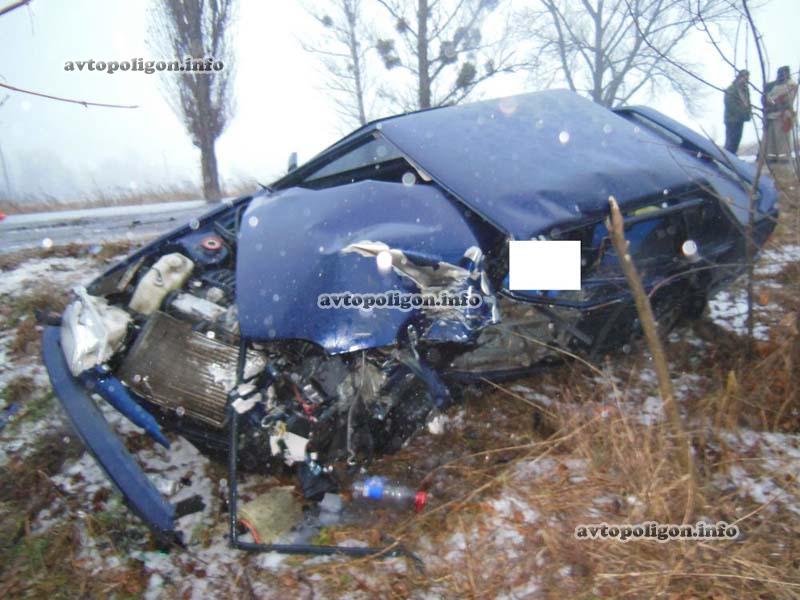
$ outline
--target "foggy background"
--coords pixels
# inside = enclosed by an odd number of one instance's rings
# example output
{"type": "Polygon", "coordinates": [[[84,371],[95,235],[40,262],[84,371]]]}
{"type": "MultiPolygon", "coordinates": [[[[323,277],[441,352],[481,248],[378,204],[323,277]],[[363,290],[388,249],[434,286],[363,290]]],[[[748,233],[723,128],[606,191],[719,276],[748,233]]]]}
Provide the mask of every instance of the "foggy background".
{"type": "MultiPolygon", "coordinates": [[[[146,43],[150,3],[145,0],[75,0],[71,1],[39,0],[0,19],[0,82],[36,91],[88,101],[140,105],[132,110],[84,107],[8,91],[9,98],[0,109],[0,145],[7,165],[8,181],[0,176],[0,197],[73,200],[117,192],[143,192],[173,185],[199,186],[199,151],[193,147],[181,123],[162,97],[158,81],[171,73],[64,71],[65,62],[83,60],[172,60],[183,57],[156,56],[146,43]]],[[[301,47],[320,32],[319,26],[299,3],[241,0],[232,37],[236,56],[234,94],[236,111],[233,120],[216,144],[221,176],[226,187],[270,182],[285,172],[288,154],[297,150],[301,164],[355,127],[341,118],[324,87],[325,76],[316,57],[301,47]]],[[[800,9],[799,0],[773,0],[754,14],[768,52],[770,80],[778,66],[789,63],[796,72],[798,57],[797,26],[800,9]]],[[[665,93],[654,99],[642,90],[636,102],[650,105],[723,143],[722,93],[708,90],[700,97],[697,115],[688,115],[678,95],[665,93]]],[[[688,41],[691,53],[706,79],[721,87],[728,87],[734,75],[699,33],[688,41]]],[[[469,99],[489,98],[541,89],[544,83],[522,74],[501,75],[478,87],[469,99]]],[[[753,122],[746,124],[742,147],[756,141],[753,122]]],[[[761,85],[756,58],[748,57],[752,80],[761,85]]],[[[381,68],[371,70],[374,80],[395,76],[381,68]]],[[[745,67],[743,42],[738,49],[740,66],[745,67]]]]}

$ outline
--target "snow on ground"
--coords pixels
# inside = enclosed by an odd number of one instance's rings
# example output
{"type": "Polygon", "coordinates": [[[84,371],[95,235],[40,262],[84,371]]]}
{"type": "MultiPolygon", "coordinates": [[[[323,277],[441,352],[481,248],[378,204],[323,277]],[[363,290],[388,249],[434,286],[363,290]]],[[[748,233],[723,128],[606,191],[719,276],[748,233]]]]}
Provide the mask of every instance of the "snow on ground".
{"type": "Polygon", "coordinates": [[[755,502],[762,504],[768,503],[772,505],[766,509],[774,512],[777,504],[781,504],[794,513],[800,515],[800,499],[797,495],[797,483],[800,479],[800,436],[793,434],[784,434],[740,429],[742,430],[725,432],[723,438],[731,446],[736,448],[741,452],[752,456],[752,461],[758,470],[758,475],[752,475],[744,466],[734,465],[730,467],[728,477],[718,482],[721,487],[733,486],[740,497],[749,497],[755,502]],[[790,486],[796,489],[792,492],[790,486]]]}
{"type": "MultiPolygon", "coordinates": [[[[741,336],[747,333],[747,295],[746,290],[740,289],[735,291],[723,290],[710,300],[708,304],[711,319],[717,324],[741,336]]],[[[753,334],[756,339],[763,340],[768,339],[768,327],[762,323],[755,323],[753,330],[753,334]]],[[[757,312],[761,307],[756,307],[757,312]]]]}
{"type": "MultiPolygon", "coordinates": [[[[28,294],[42,290],[63,290],[65,297],[71,288],[88,283],[104,269],[104,265],[98,265],[97,261],[90,257],[77,258],[71,257],[53,257],[27,261],[12,271],[2,272],[0,279],[0,301],[10,303],[28,294]]],[[[9,346],[14,328],[19,323],[10,323],[11,328],[4,331],[0,330],[0,386],[4,386],[12,378],[22,376],[32,377],[38,386],[49,387],[47,375],[38,355],[19,357],[12,361],[9,355],[9,346]]],[[[24,319],[32,319],[34,315],[26,315],[24,319]]]]}
{"type": "MultiPolygon", "coordinates": [[[[740,280],[733,286],[717,293],[708,303],[710,317],[713,322],[738,335],[745,335],[747,331],[747,292],[740,280]]],[[[800,261],[800,245],[785,245],[777,248],[770,248],[763,251],[756,264],[755,273],[758,281],[756,292],[781,286],[774,278],[789,264],[800,261]]],[[[756,318],[754,329],[754,337],[759,340],[767,340],[769,336],[769,327],[778,320],[773,317],[780,312],[780,307],[770,301],[767,293],[767,302],[762,304],[757,297],[754,303],[756,318]]]]}
{"type": "Polygon", "coordinates": [[[90,259],[69,257],[54,257],[28,261],[20,268],[4,273],[0,281],[0,295],[8,295],[12,297],[19,297],[30,291],[34,287],[43,283],[51,284],[56,287],[67,289],[73,286],[90,281],[96,272],[95,261],[90,259]]]}
{"type": "MultiPolygon", "coordinates": [[[[227,547],[222,506],[226,485],[211,461],[184,440],[174,435],[170,452],[150,442],[137,427],[106,405],[102,405],[103,414],[120,435],[137,447],[136,458],[163,493],[174,503],[199,494],[206,509],[181,520],[181,529],[187,533],[188,552],[161,553],[135,544],[129,555],[143,562],[149,578],[145,598],[159,598],[166,588],[187,598],[210,598],[241,574],[243,562],[261,571],[277,573],[296,567],[286,556],[266,554],[248,557],[227,547]],[[201,569],[203,576],[187,574],[201,569]]],[[[481,526],[490,532],[491,556],[512,560],[532,551],[532,532],[550,518],[530,503],[537,485],[560,476],[573,485],[585,480],[589,466],[580,460],[547,457],[522,460],[515,464],[507,480],[487,500],[481,526]]],[[[84,540],[81,558],[95,570],[114,568],[118,559],[89,534],[98,507],[120,517],[120,528],[143,532],[143,527],[119,502],[103,472],[86,452],[49,479],[59,490],[58,499],[31,523],[32,534],[44,532],[68,515],[81,524],[84,540]]],[[[718,485],[735,487],[739,496],[783,506],[800,515],[800,497],[784,483],[786,474],[800,479],[800,436],[747,431],[726,433],[728,444],[759,459],[761,468],[755,476],[739,465],[732,466],[718,485]]],[[[582,407],[565,403],[555,387],[540,386],[534,389],[519,383],[510,384],[508,389],[552,410],[586,410],[591,416],[627,415],[642,425],[657,424],[664,416],[654,371],[647,364],[632,373],[624,368],[607,367],[591,381],[604,392],[605,402],[582,407]]],[[[15,299],[43,281],[65,289],[88,281],[104,267],[89,257],[30,260],[0,279],[0,293],[15,299]]],[[[487,538],[476,530],[455,531],[442,547],[424,539],[414,550],[426,564],[445,569],[464,564],[473,551],[479,559],[487,550],[487,538]]],[[[0,465],[11,456],[24,456],[42,435],[66,427],[60,410],[55,407],[53,413],[34,423],[23,423],[15,434],[5,437],[0,448],[0,465]]],[[[13,359],[7,354],[11,330],[0,332],[0,386],[18,374],[31,375],[41,390],[48,386],[37,356],[13,359]]],[[[711,320],[739,334],[743,331],[741,290],[723,291],[710,302],[711,320]]],[[[800,246],[788,246],[765,253],[758,272],[765,277],[774,276],[787,261],[800,261],[800,246]]],[[[680,372],[672,380],[680,403],[688,403],[697,389],[707,383],[694,373],[680,372]]],[[[431,436],[464,429],[468,424],[462,407],[439,417],[430,427],[431,436]]],[[[536,597],[541,589],[540,574],[533,572],[501,598],[536,597]]],[[[687,329],[671,333],[670,342],[684,342],[698,358],[704,354],[707,344],[687,329]]],[[[398,558],[381,563],[386,572],[402,573],[406,564],[398,558]]],[[[602,508],[618,500],[600,494],[593,501],[599,516],[602,508]]],[[[241,487],[243,493],[258,489],[259,478],[248,477],[241,487]]],[[[267,596],[274,592],[256,580],[252,585],[256,594],[267,596]]],[[[306,565],[341,559],[323,558],[306,561],[306,565]]],[[[570,566],[565,566],[559,576],[570,577],[570,566]]],[[[760,338],[766,335],[766,327],[755,330],[760,338]]],[[[548,568],[540,554],[537,567],[548,568]]],[[[774,310],[769,304],[759,310],[774,310]]]]}
{"type": "Polygon", "coordinates": [[[800,245],[788,244],[778,247],[771,247],[764,250],[758,259],[756,267],[756,274],[762,276],[773,276],[777,274],[788,264],[800,261],[800,245]]]}

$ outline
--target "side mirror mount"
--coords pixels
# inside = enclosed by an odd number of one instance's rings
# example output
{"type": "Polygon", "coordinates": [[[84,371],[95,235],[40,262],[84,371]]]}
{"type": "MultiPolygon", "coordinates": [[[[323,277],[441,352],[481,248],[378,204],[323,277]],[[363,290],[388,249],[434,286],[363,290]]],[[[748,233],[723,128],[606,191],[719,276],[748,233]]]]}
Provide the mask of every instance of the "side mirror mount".
{"type": "Polygon", "coordinates": [[[297,152],[291,152],[288,159],[288,163],[287,172],[291,172],[297,169],[298,165],[298,156],[297,152]]]}

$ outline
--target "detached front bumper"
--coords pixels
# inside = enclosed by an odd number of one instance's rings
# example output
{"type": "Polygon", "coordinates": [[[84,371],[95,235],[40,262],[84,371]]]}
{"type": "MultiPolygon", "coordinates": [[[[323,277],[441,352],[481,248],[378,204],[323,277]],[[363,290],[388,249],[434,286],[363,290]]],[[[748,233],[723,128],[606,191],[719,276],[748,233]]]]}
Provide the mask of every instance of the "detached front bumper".
{"type": "Polygon", "coordinates": [[[42,344],[43,359],[54,391],[79,437],[112,482],[121,493],[130,509],[158,534],[170,537],[174,536],[175,507],[164,499],[113,431],[83,385],[70,372],[61,347],[60,336],[60,327],[49,326],[44,329],[42,344]]]}

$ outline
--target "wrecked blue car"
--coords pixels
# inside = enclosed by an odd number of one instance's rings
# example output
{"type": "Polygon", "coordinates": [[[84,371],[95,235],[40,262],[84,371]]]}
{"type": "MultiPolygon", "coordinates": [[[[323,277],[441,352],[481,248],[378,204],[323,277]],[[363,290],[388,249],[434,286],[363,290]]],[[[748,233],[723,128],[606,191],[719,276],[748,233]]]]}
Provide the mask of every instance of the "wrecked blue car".
{"type": "MultiPolygon", "coordinates": [[[[606,109],[569,92],[551,91],[423,111],[380,120],[364,126],[260,192],[219,206],[201,218],[156,240],[75,293],[75,300],[44,334],[44,357],[55,391],[81,437],[136,513],[157,531],[173,532],[181,510],[162,498],[105,422],[96,402],[108,402],[165,447],[175,432],[210,452],[229,456],[232,469],[295,469],[305,496],[314,499],[335,488],[348,469],[397,449],[452,401],[465,381],[518,377],[559,359],[561,349],[591,357],[620,346],[640,332],[635,309],[605,227],[610,195],[620,204],[631,249],[662,329],[701,314],[708,298],[743,272],[753,168],[677,122],[649,108],[606,109]],[[579,241],[581,286],[578,290],[512,290],[509,284],[509,242],[524,240],[579,241]]],[[[761,179],[751,230],[759,247],[775,227],[777,194],[770,179],[761,179]]]]}

